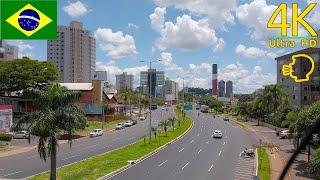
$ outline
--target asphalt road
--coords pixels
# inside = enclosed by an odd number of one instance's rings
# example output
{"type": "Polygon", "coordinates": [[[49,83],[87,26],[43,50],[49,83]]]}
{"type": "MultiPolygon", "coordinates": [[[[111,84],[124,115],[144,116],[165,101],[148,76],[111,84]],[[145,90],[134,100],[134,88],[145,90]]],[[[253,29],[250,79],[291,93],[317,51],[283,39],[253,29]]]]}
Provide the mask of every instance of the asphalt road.
{"type": "MultiPolygon", "coordinates": [[[[83,138],[73,141],[72,147],[70,148],[69,144],[62,144],[58,146],[57,163],[58,167],[79,161],[95,155],[110,151],[128,144],[135,142],[140,139],[145,135],[148,135],[149,125],[149,113],[145,121],[140,121],[137,125],[120,130],[104,133],[104,135],[100,137],[92,138],[87,137],[83,138]]],[[[28,152],[0,158],[0,178],[17,179],[24,178],[50,169],[50,159],[45,162],[39,158],[39,155],[36,150],[28,152]]],[[[152,124],[157,125],[162,118],[169,117],[173,116],[173,109],[169,107],[168,111],[159,109],[152,112],[152,124]]]]}
{"type": "MultiPolygon", "coordinates": [[[[247,132],[239,128],[231,122],[225,122],[219,117],[214,119],[212,115],[201,113],[199,117],[197,111],[191,111],[187,113],[194,119],[194,126],[185,136],[154,155],[120,173],[108,178],[114,180],[140,180],[144,179],[149,180],[207,180],[217,179],[221,180],[242,179],[253,179],[249,176],[243,177],[239,177],[237,168],[238,162],[240,158],[239,155],[246,147],[251,148],[253,144],[257,143],[255,139],[247,132]],[[223,139],[212,139],[213,130],[220,129],[223,133],[223,139]]],[[[248,167],[243,167],[242,171],[247,169],[251,171],[253,164],[247,163],[248,167]]]]}

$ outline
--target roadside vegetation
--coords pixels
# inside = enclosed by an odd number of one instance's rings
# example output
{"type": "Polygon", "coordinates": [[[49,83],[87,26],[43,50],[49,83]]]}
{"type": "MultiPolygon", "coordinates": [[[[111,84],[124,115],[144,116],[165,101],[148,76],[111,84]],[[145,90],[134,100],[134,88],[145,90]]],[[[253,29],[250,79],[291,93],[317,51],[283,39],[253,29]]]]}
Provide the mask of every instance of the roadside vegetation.
{"type": "MultiPolygon", "coordinates": [[[[168,128],[166,134],[164,131],[164,127],[162,126],[156,129],[161,130],[157,135],[152,136],[151,142],[147,141],[145,136],[139,141],[133,144],[123,147],[119,149],[96,156],[87,159],[77,163],[57,169],[57,179],[96,179],[114,171],[129,164],[129,162],[127,161],[136,160],[152,152],[163,145],[175,139],[180,136],[185,132],[186,132],[191,125],[192,121],[190,117],[186,116],[185,117],[180,108],[176,108],[175,111],[176,119],[177,119],[175,128],[168,128]]],[[[31,177],[36,180],[41,179],[45,180],[49,178],[49,172],[48,172],[31,177]]],[[[161,123],[166,125],[171,127],[170,123],[161,123]]],[[[154,128],[154,127],[152,132],[156,132],[154,128]]]]}
{"type": "Polygon", "coordinates": [[[259,165],[258,163],[258,175],[260,179],[261,180],[270,180],[270,167],[268,155],[265,148],[258,148],[258,159],[259,157],[258,161],[259,165]]]}
{"type": "MultiPolygon", "coordinates": [[[[255,97],[249,96],[244,96],[240,98],[238,103],[236,107],[231,112],[241,118],[239,119],[245,121],[249,118],[258,119],[258,126],[261,121],[275,126],[277,130],[285,128],[288,128],[290,133],[292,133],[291,138],[293,137],[296,148],[298,143],[301,143],[301,140],[305,138],[307,133],[316,122],[320,121],[320,100],[308,106],[299,109],[292,106],[289,102],[288,95],[284,91],[283,86],[278,84],[266,86],[262,89],[256,93],[255,97]]],[[[308,162],[310,176],[314,176],[318,175],[320,165],[319,154],[315,153],[312,157],[310,162],[308,162]]],[[[320,135],[320,128],[311,141],[310,144],[318,153],[320,150],[320,143],[319,139],[320,135]]]]}

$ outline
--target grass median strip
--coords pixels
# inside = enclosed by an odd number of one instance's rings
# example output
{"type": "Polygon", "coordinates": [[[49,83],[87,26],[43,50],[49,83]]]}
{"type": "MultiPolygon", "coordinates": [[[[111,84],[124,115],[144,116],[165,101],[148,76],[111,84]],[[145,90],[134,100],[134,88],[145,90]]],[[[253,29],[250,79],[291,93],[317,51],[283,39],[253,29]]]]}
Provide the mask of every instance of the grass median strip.
{"type": "MultiPolygon", "coordinates": [[[[117,150],[98,155],[71,165],[60,168],[57,171],[57,179],[96,179],[127,165],[129,160],[136,160],[152,152],[164,144],[169,142],[183,134],[191,125],[192,121],[190,117],[186,116],[185,120],[181,124],[179,128],[178,124],[173,131],[171,128],[168,132],[166,137],[164,132],[160,134],[160,144],[159,142],[159,138],[155,139],[153,136],[150,144],[149,145],[147,137],[145,142],[143,139],[135,143],[117,150]]],[[[46,172],[32,177],[30,178],[35,180],[42,179],[49,179],[49,172],[46,172]]],[[[175,114],[178,119],[182,119],[182,113],[177,109],[175,109],[175,114]]]]}
{"type": "Polygon", "coordinates": [[[261,180],[270,180],[270,165],[268,155],[265,148],[258,148],[258,159],[259,157],[258,162],[259,162],[258,169],[258,175],[260,179],[261,180]]]}

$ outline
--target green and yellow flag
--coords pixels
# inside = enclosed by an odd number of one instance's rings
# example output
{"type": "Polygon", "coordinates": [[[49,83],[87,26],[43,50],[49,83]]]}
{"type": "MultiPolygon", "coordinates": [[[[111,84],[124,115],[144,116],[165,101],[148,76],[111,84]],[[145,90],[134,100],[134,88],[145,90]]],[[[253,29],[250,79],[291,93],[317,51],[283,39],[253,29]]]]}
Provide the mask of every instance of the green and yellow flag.
{"type": "Polygon", "coordinates": [[[57,33],[57,0],[0,0],[0,39],[56,39],[57,33]]]}

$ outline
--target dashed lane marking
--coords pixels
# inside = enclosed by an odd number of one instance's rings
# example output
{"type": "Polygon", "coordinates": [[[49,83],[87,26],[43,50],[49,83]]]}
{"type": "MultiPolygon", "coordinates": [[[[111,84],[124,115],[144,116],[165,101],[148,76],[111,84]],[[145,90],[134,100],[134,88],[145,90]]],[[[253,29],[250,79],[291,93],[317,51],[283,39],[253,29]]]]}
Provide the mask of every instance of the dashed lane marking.
{"type": "Polygon", "coordinates": [[[167,162],[169,161],[167,160],[165,160],[165,161],[158,165],[158,167],[160,167],[166,163],[167,162]]]}

